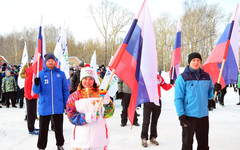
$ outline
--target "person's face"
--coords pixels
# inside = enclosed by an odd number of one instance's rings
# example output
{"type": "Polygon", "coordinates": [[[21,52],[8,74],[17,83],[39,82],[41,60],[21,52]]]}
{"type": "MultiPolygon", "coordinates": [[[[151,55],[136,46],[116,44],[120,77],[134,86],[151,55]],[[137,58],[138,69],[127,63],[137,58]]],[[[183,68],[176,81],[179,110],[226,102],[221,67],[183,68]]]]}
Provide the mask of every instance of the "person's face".
{"type": "Polygon", "coordinates": [[[91,77],[86,77],[82,79],[82,84],[84,88],[91,88],[92,87],[94,83],[94,79],[91,77]]]}
{"type": "Polygon", "coordinates": [[[79,66],[80,67],[78,67],[80,71],[83,67],[79,66]]]}
{"type": "Polygon", "coordinates": [[[201,60],[199,58],[196,58],[192,59],[190,63],[190,67],[195,70],[199,69],[199,68],[201,65],[201,60]]]}
{"type": "Polygon", "coordinates": [[[8,70],[6,73],[7,76],[10,76],[10,72],[8,70]]]}
{"type": "Polygon", "coordinates": [[[46,65],[48,69],[54,69],[55,65],[55,60],[53,59],[49,59],[46,61],[46,65]]]}

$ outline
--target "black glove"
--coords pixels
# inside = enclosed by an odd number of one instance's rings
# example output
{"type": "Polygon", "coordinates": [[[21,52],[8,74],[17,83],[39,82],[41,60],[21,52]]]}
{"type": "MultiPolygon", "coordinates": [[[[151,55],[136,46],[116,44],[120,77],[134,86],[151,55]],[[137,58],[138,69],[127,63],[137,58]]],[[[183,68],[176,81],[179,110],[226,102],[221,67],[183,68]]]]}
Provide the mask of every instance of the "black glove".
{"type": "Polygon", "coordinates": [[[189,127],[190,126],[190,122],[187,120],[185,115],[183,115],[179,117],[180,123],[181,126],[184,127],[189,127]]]}
{"type": "Polygon", "coordinates": [[[40,78],[38,77],[36,77],[34,81],[37,87],[40,83],[40,78]]]}
{"type": "Polygon", "coordinates": [[[122,99],[123,97],[123,93],[121,92],[117,92],[117,96],[116,99],[122,99]]]}
{"type": "Polygon", "coordinates": [[[216,82],[214,85],[214,90],[215,92],[219,92],[221,89],[221,84],[220,84],[216,82]]]}
{"type": "Polygon", "coordinates": [[[172,79],[170,79],[170,84],[173,85],[175,81],[172,79]]]}

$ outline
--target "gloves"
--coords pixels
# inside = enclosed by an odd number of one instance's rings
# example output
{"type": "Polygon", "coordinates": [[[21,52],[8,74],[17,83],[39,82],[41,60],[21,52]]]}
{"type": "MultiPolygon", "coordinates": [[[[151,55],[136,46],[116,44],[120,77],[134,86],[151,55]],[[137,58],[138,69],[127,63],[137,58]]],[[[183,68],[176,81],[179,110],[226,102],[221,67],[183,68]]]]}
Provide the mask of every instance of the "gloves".
{"type": "Polygon", "coordinates": [[[86,113],[85,115],[85,119],[87,123],[91,123],[96,122],[99,116],[99,113],[97,112],[98,113],[94,112],[92,113],[86,113]]]}
{"type": "Polygon", "coordinates": [[[220,84],[216,82],[214,85],[214,90],[215,92],[219,92],[221,89],[221,84],[220,84]]]}
{"type": "Polygon", "coordinates": [[[107,92],[108,91],[103,90],[101,91],[100,92],[100,97],[105,97],[105,96],[107,92]]]}
{"type": "Polygon", "coordinates": [[[172,79],[170,79],[170,84],[173,85],[175,81],[172,79]]]}
{"type": "Polygon", "coordinates": [[[117,90],[116,99],[122,99],[123,97],[123,93],[122,92],[118,92],[117,90]]]}
{"type": "Polygon", "coordinates": [[[110,102],[110,98],[108,93],[107,92],[109,91],[103,91],[105,90],[101,91],[100,92],[100,97],[104,97],[103,102],[103,104],[108,104],[110,102]]]}
{"type": "Polygon", "coordinates": [[[40,83],[40,78],[38,77],[36,77],[34,81],[37,87],[40,83]]]}
{"type": "Polygon", "coordinates": [[[185,115],[183,115],[179,117],[180,123],[181,126],[184,127],[189,127],[190,126],[190,122],[187,120],[185,115]]]}

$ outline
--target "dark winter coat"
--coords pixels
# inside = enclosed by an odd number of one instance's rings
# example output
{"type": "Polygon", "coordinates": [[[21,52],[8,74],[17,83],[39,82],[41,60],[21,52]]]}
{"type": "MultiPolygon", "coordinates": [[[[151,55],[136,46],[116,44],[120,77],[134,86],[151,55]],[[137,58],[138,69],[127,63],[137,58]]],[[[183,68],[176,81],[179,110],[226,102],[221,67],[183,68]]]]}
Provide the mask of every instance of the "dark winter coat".
{"type": "Polygon", "coordinates": [[[76,71],[73,75],[71,85],[71,91],[74,91],[72,92],[76,91],[78,86],[80,82],[80,75],[81,71],[80,70],[76,70],[76,71]]]}
{"type": "Polygon", "coordinates": [[[35,94],[39,94],[39,115],[43,116],[55,114],[60,114],[64,113],[64,108],[66,107],[66,103],[68,99],[69,95],[69,88],[65,74],[65,73],[58,68],[55,67],[54,69],[50,69],[46,68],[39,72],[40,84],[41,85],[36,86],[35,82],[33,86],[33,91],[35,94]]]}
{"type": "Polygon", "coordinates": [[[187,66],[182,74],[178,76],[175,85],[175,105],[177,112],[178,116],[187,115],[185,116],[200,118],[207,116],[208,116],[208,100],[213,98],[214,97],[213,86],[212,80],[209,74],[205,72],[200,68],[199,72],[199,76],[194,72],[190,71],[190,67],[188,66],[187,66]]]}

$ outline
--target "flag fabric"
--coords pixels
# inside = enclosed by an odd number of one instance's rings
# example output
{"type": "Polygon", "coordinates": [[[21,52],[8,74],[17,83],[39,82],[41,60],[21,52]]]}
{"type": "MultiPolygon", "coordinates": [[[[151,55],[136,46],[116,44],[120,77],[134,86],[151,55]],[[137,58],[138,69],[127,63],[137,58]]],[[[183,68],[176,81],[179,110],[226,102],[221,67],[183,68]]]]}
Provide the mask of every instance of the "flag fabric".
{"type": "Polygon", "coordinates": [[[152,102],[159,106],[159,98],[157,90],[157,59],[156,42],[154,30],[150,14],[145,0],[144,1],[137,17],[133,22],[123,42],[115,54],[113,60],[109,66],[110,70],[115,70],[115,74],[125,82],[130,88],[132,92],[129,106],[128,111],[128,115],[129,121],[133,124],[135,109],[138,105],[147,102],[152,102]]]}
{"type": "MultiPolygon", "coordinates": [[[[114,74],[112,78],[108,87],[108,91],[107,89],[109,96],[114,97],[116,93],[118,90],[118,77],[114,74]]],[[[108,66],[105,74],[105,75],[99,88],[99,89],[103,89],[104,90],[107,84],[109,79],[112,72],[109,68],[108,66]]],[[[109,64],[109,66],[112,60],[114,58],[112,57],[109,64]]]]}
{"type": "Polygon", "coordinates": [[[26,41],[25,43],[23,53],[21,61],[20,69],[18,77],[18,81],[17,79],[18,83],[18,85],[21,90],[24,86],[25,79],[21,78],[20,75],[20,74],[22,71],[23,66],[28,62],[28,54],[27,50],[26,41]]]}
{"type": "Polygon", "coordinates": [[[236,9],[235,16],[227,26],[224,31],[217,43],[215,47],[212,51],[210,55],[202,67],[205,71],[209,73],[214,83],[218,81],[218,79],[223,59],[226,60],[224,66],[220,81],[220,83],[223,89],[227,84],[233,84],[237,83],[238,79],[238,75],[239,57],[239,45],[238,41],[239,37],[239,23],[238,8],[238,4],[236,9]]]}
{"type": "MultiPolygon", "coordinates": [[[[33,66],[33,77],[32,81],[34,84],[34,80],[37,74],[38,77],[38,72],[40,72],[46,65],[44,60],[44,56],[46,53],[45,41],[44,30],[42,26],[42,20],[41,18],[41,23],[39,29],[38,39],[34,55],[33,66]]],[[[32,96],[34,96],[33,90],[31,93],[32,96]]]]}
{"type": "Polygon", "coordinates": [[[179,74],[179,64],[181,61],[181,24],[180,19],[178,20],[177,31],[175,41],[173,54],[172,59],[169,75],[170,79],[176,80],[176,79],[179,74]]]}
{"type": "Polygon", "coordinates": [[[92,54],[90,65],[93,69],[95,72],[95,81],[98,85],[99,87],[100,83],[99,78],[97,74],[97,70],[96,57],[96,51],[94,51],[93,56],[92,54]]]}
{"type": "Polygon", "coordinates": [[[63,24],[61,31],[61,32],[58,38],[57,43],[55,47],[54,54],[56,58],[56,64],[55,66],[64,72],[68,82],[69,88],[71,87],[70,84],[70,79],[69,62],[68,50],[67,46],[66,31],[64,26],[63,24]]]}

